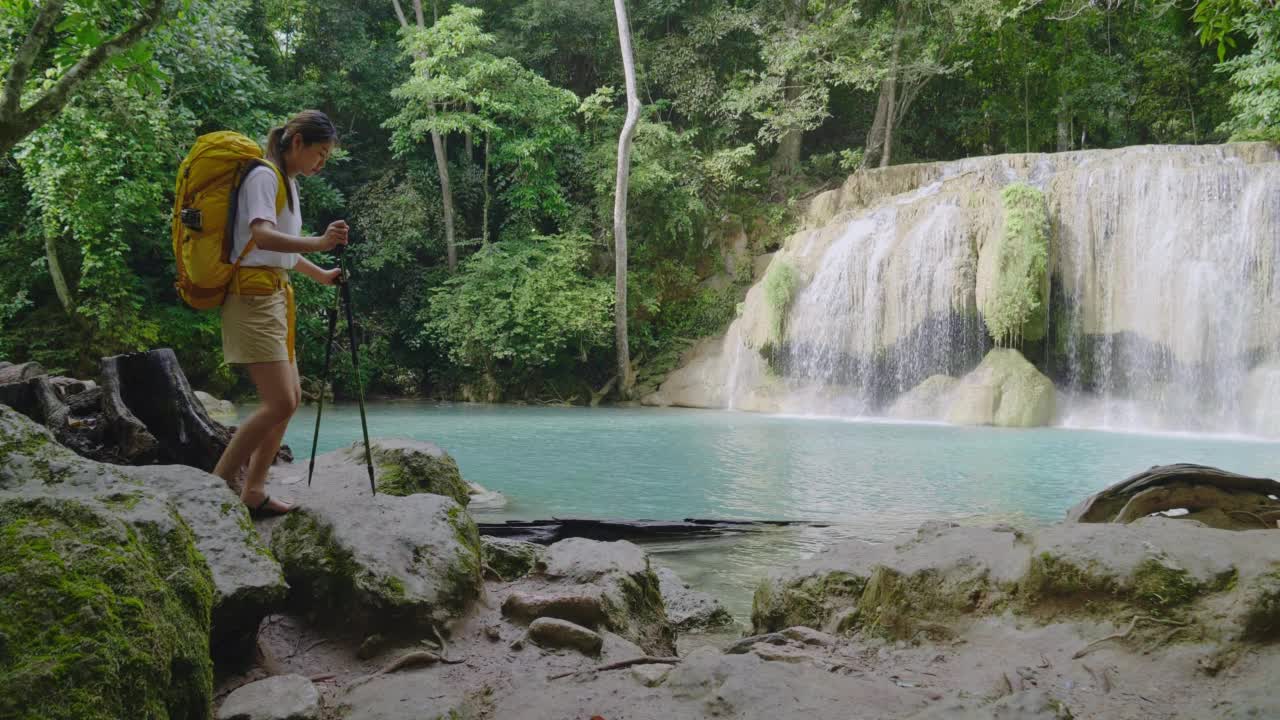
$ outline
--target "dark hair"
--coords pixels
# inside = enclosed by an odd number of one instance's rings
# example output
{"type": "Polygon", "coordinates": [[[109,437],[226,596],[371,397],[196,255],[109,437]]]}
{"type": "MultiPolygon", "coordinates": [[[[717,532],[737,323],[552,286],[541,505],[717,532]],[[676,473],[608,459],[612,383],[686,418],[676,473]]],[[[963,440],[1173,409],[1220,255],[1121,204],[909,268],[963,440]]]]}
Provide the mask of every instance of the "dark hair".
{"type": "MultiPolygon", "coordinates": [[[[266,156],[288,180],[288,169],[286,164],[285,155],[295,136],[301,136],[305,145],[319,143],[338,142],[338,134],[335,126],[326,114],[318,110],[305,110],[296,114],[283,125],[273,128],[268,134],[266,146],[266,156]]],[[[291,183],[286,182],[286,193],[290,210],[294,210],[295,202],[291,183]]]]}

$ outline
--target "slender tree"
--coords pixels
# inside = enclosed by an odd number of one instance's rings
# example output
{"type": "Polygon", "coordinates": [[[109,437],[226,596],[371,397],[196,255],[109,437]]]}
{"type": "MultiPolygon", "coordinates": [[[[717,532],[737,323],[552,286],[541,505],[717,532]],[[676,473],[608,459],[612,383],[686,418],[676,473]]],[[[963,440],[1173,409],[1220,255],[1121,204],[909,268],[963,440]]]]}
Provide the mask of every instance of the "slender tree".
{"type": "Polygon", "coordinates": [[[639,117],[640,107],[637,91],[630,27],[624,0],[614,0],[615,12],[624,71],[627,100],[627,111],[624,124],[619,137],[613,223],[615,240],[615,331],[620,395],[625,399],[630,398],[634,383],[629,351],[627,317],[627,282],[628,260],[627,225],[627,196],[629,181],[631,147],[639,117]]]}
{"type": "MultiPolygon", "coordinates": [[[[454,211],[450,179],[448,169],[446,148],[444,139],[438,130],[433,129],[430,133],[441,187],[448,269],[455,273],[457,266],[457,254],[454,225],[454,211]]],[[[426,28],[422,4],[422,0],[413,0],[416,27],[420,31],[426,28]]],[[[400,5],[399,0],[392,0],[397,17],[406,32],[411,27],[400,5]]],[[[429,78],[429,72],[424,63],[422,71],[429,78]]],[[[434,112],[434,107],[430,107],[428,112],[434,112]]]]}

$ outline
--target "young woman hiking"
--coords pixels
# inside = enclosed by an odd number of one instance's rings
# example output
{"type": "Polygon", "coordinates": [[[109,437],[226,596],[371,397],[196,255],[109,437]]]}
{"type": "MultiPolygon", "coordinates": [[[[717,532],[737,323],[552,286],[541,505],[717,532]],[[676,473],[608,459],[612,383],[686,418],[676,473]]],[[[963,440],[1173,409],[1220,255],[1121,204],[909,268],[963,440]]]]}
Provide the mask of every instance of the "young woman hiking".
{"type": "Polygon", "coordinates": [[[294,116],[284,126],[273,128],[267,139],[266,157],[285,177],[287,202],[277,215],[276,206],[279,178],[271,166],[257,166],[247,174],[239,190],[231,257],[239,257],[251,241],[254,246],[243,256],[240,269],[231,283],[222,310],[223,354],[227,364],[245,366],[258,392],[262,406],[238,427],[213,472],[231,484],[242,467],[249,462],[241,497],[254,515],[282,514],[294,509],[291,504],[269,496],[265,488],[267,474],[302,396],[294,347],[294,298],[287,274],[294,269],[322,284],[335,284],[339,269],[322,269],[302,257],[302,253],[325,251],[347,242],[348,227],[344,221],[333,221],[320,237],[301,237],[301,211],[295,179],[299,175],[314,175],[322,170],[338,139],[334,125],[324,113],[310,109],[294,116]]]}

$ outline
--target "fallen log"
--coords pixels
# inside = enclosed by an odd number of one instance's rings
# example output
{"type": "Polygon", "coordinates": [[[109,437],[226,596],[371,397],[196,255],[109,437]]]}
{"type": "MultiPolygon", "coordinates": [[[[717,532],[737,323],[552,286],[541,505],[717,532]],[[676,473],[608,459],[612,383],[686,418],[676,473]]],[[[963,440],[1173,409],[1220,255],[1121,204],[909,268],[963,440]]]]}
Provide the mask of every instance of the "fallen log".
{"type": "MultiPolygon", "coordinates": [[[[1152,467],[1093,495],[1068,512],[1068,522],[1108,522],[1127,523],[1157,513],[1179,509],[1192,513],[1218,509],[1228,518],[1240,513],[1265,518],[1280,510],[1280,482],[1270,479],[1245,476],[1211,467],[1186,463],[1152,467]]],[[[1258,523],[1240,522],[1240,529],[1256,527],[1258,523]]]]}
{"type": "Polygon", "coordinates": [[[527,541],[547,545],[569,538],[583,538],[601,541],[632,540],[665,540],[711,538],[734,534],[766,531],[772,528],[792,526],[829,527],[825,524],[803,521],[782,521],[687,519],[679,521],[567,519],[523,521],[507,521],[503,523],[478,523],[480,534],[527,541]]]}
{"type": "MultiPolygon", "coordinates": [[[[17,382],[0,384],[0,401],[51,429],[58,441],[85,457],[104,462],[134,465],[161,463],[188,465],[211,472],[235,430],[212,419],[187,380],[173,351],[169,348],[102,358],[101,365],[101,387],[67,378],[52,378],[43,374],[17,382]],[[82,391],[68,394],[72,388],[82,391]]],[[[29,373],[40,366],[30,363],[0,368],[7,378],[29,373]]],[[[292,462],[292,452],[284,445],[277,456],[277,462],[292,462]]]]}

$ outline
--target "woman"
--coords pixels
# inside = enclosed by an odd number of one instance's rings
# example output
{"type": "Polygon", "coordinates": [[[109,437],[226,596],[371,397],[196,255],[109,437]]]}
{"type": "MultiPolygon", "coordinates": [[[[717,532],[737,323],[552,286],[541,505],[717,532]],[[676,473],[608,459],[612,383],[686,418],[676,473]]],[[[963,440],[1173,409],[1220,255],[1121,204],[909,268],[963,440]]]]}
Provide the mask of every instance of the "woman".
{"type": "Polygon", "coordinates": [[[266,156],[285,178],[287,202],[277,215],[276,204],[279,182],[276,172],[265,164],[249,171],[239,189],[231,258],[239,258],[246,248],[238,275],[232,280],[222,311],[223,352],[226,363],[246,367],[262,402],[257,411],[239,426],[213,472],[230,484],[247,461],[249,467],[240,497],[254,515],[277,515],[289,512],[295,506],[269,496],[265,489],[267,474],[302,396],[294,347],[293,292],[288,280],[288,270],[295,269],[324,285],[336,283],[339,269],[321,269],[300,254],[325,251],[347,242],[348,227],[344,221],[333,221],[320,237],[300,237],[302,223],[295,179],[298,175],[315,175],[323,168],[339,137],[333,124],[324,113],[310,109],[297,114],[283,126],[274,128],[268,136],[266,156]]]}

